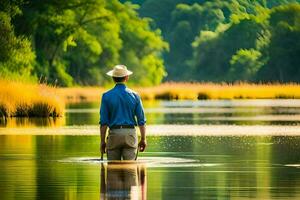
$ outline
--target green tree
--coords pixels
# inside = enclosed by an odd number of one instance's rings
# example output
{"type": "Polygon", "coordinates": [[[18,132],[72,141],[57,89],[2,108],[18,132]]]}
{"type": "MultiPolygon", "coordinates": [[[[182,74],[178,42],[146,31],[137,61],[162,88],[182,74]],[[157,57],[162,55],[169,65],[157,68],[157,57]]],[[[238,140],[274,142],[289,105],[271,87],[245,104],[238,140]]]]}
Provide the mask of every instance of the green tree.
{"type": "MultiPolygon", "coordinates": [[[[155,0],[147,0],[143,1],[131,1],[139,4],[141,8],[138,13],[143,16],[153,18],[152,26],[161,28],[163,37],[169,42],[170,47],[170,51],[164,54],[164,58],[168,75],[167,80],[193,80],[220,81],[233,80],[233,72],[230,62],[233,56],[241,49],[252,49],[262,54],[257,61],[261,69],[264,69],[269,57],[269,46],[271,35],[268,25],[269,21],[270,8],[295,2],[300,2],[299,0],[276,0],[272,1],[260,0],[255,1],[251,0],[231,0],[227,1],[215,0],[204,1],[182,0],[163,0],[159,1],[155,0]]],[[[263,80],[263,76],[255,75],[255,80],[263,80]]],[[[241,78],[237,76],[238,81],[241,78]]]]}
{"type": "Polygon", "coordinates": [[[161,32],[158,30],[154,31],[150,31],[149,20],[147,19],[139,19],[137,12],[133,9],[129,9],[134,5],[130,4],[126,4],[120,9],[124,10],[124,8],[128,12],[122,12],[118,11],[117,16],[120,22],[120,29],[121,27],[120,37],[123,41],[123,45],[120,51],[120,63],[127,63],[135,73],[135,76],[132,77],[132,81],[137,84],[144,85],[150,85],[159,84],[164,76],[165,72],[163,61],[161,57],[161,52],[168,49],[167,43],[163,42],[160,36],[161,32]]]}
{"type": "Polygon", "coordinates": [[[30,42],[26,38],[22,36],[15,36],[14,28],[11,22],[13,17],[21,13],[17,5],[13,5],[8,3],[1,2],[0,5],[0,48],[0,77],[5,78],[23,78],[28,79],[31,75],[34,63],[35,55],[32,50],[30,42]]]}
{"type": "Polygon", "coordinates": [[[270,43],[266,50],[265,54],[269,57],[267,63],[261,70],[259,74],[259,78],[266,81],[295,82],[300,82],[300,57],[299,59],[300,51],[300,4],[290,4],[287,5],[276,7],[272,9],[269,21],[270,21],[270,33],[271,31],[270,43]]]}
{"type": "Polygon", "coordinates": [[[254,81],[255,79],[256,74],[260,68],[261,68],[264,63],[261,60],[261,56],[262,54],[258,51],[254,49],[241,49],[237,51],[235,55],[233,55],[230,61],[230,67],[228,75],[230,81],[242,80],[245,81],[254,81]]]}
{"type": "Polygon", "coordinates": [[[216,5],[209,2],[202,5],[196,4],[191,5],[183,4],[178,4],[176,8],[172,13],[171,24],[171,28],[166,36],[166,40],[170,42],[170,52],[166,54],[165,59],[167,64],[167,68],[169,75],[168,79],[177,80],[190,80],[190,72],[191,70],[188,64],[188,60],[192,59],[193,50],[191,45],[195,38],[201,30],[215,30],[218,24],[224,22],[225,18],[222,10],[216,5]]]}
{"type": "Polygon", "coordinates": [[[201,32],[199,37],[195,41],[193,44],[194,48],[194,57],[192,63],[196,80],[203,80],[207,81],[211,80],[218,81],[224,81],[233,80],[233,75],[232,73],[236,70],[230,71],[230,61],[235,54],[241,49],[252,49],[256,47],[257,41],[261,34],[263,34],[265,30],[265,25],[261,22],[253,15],[248,15],[244,16],[241,16],[241,18],[232,18],[232,23],[228,25],[222,27],[214,33],[210,33],[211,37],[207,37],[207,32],[201,32]]]}
{"type": "Polygon", "coordinates": [[[43,77],[52,83],[57,81],[58,85],[69,86],[74,84],[93,85],[110,83],[110,79],[104,75],[114,64],[124,63],[136,73],[132,78],[132,83],[142,85],[160,84],[167,71],[168,75],[165,80],[188,81],[233,81],[238,80],[263,81],[299,81],[299,4],[300,0],[276,0],[272,1],[260,0],[231,0],[227,1],[215,0],[206,1],[202,0],[130,0],[71,0],[64,2],[57,0],[22,0],[18,1],[2,0],[0,4],[0,77],[7,76],[43,77]],[[170,44],[163,42],[162,37],[170,44]]]}
{"type": "Polygon", "coordinates": [[[159,30],[154,31],[150,28],[148,19],[141,19],[136,12],[137,7],[135,5],[128,3],[123,4],[116,0],[71,0],[66,2],[62,2],[58,0],[48,0],[43,2],[36,0],[30,0],[21,5],[23,14],[15,20],[17,33],[24,33],[31,41],[34,45],[37,57],[37,64],[34,71],[39,75],[41,74],[46,77],[53,83],[56,79],[59,85],[69,86],[75,83],[92,85],[99,84],[104,84],[111,81],[105,77],[104,72],[116,64],[123,63],[127,65],[137,74],[137,78],[132,82],[149,85],[154,84],[158,84],[164,75],[164,66],[161,57],[161,53],[167,48],[167,44],[162,41],[159,30]],[[156,70],[158,73],[148,73],[156,70]]]}
{"type": "Polygon", "coordinates": [[[266,5],[267,5],[267,7],[271,8],[282,5],[292,3],[299,3],[300,1],[298,0],[274,0],[270,1],[264,0],[266,5]]]}

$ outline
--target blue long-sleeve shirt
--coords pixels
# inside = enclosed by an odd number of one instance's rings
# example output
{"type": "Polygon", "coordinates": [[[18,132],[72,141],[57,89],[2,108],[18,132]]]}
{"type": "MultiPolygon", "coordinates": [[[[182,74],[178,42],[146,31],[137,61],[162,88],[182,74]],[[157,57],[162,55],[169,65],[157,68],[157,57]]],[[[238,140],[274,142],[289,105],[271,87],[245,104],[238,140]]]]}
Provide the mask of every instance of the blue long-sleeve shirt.
{"type": "Polygon", "coordinates": [[[100,120],[99,124],[104,125],[111,127],[115,125],[138,125],[140,126],[145,124],[146,122],[145,116],[142,103],[140,98],[138,94],[128,88],[122,83],[117,83],[114,88],[108,91],[102,95],[101,105],[100,110],[100,120]]]}

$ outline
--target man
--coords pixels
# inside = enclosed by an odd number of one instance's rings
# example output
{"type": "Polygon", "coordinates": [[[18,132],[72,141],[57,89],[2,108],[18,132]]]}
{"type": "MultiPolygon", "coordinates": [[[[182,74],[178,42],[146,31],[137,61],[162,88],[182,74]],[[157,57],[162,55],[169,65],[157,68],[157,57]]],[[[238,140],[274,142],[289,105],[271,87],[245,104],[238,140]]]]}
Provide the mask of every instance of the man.
{"type": "Polygon", "coordinates": [[[145,125],[146,121],[141,100],[138,94],[126,87],[125,83],[129,80],[129,76],[133,73],[127,69],[125,65],[116,65],[113,70],[109,71],[107,75],[111,76],[116,84],[114,88],[103,94],[101,102],[100,115],[101,150],[102,156],[107,150],[107,156],[108,160],[135,160],[137,155],[137,147],[139,151],[143,152],[146,147],[147,143],[146,144],[145,125]],[[137,134],[135,128],[136,124],[139,126],[141,137],[139,144],[137,142],[137,134]],[[106,133],[108,126],[109,128],[109,133],[107,139],[107,145],[105,141],[106,133]]]}

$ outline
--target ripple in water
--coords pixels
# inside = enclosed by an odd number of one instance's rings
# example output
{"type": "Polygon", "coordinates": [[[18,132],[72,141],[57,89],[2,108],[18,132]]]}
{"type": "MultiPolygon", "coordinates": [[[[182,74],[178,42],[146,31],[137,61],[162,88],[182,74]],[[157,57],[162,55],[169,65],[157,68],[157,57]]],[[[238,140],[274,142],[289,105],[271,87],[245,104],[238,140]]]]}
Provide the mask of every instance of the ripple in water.
{"type": "Polygon", "coordinates": [[[74,157],[72,158],[67,158],[59,161],[59,162],[70,163],[92,164],[106,164],[127,165],[145,165],[150,168],[161,167],[208,167],[219,166],[222,164],[216,163],[202,163],[198,160],[182,158],[172,157],[142,157],[137,159],[139,160],[135,161],[115,161],[101,160],[100,158],[94,157],[74,157]]]}

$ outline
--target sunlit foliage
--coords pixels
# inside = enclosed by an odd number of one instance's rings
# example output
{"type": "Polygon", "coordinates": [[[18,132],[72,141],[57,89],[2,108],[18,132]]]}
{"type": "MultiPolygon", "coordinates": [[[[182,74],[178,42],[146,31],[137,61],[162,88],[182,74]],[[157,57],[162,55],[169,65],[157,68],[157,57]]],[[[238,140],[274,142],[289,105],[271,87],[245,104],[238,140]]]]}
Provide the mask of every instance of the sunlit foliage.
{"type": "Polygon", "coordinates": [[[18,15],[20,11],[18,7],[0,4],[0,65],[0,76],[11,79],[16,79],[29,77],[33,68],[34,61],[35,55],[32,49],[30,41],[26,38],[22,36],[17,36],[14,32],[14,28],[11,22],[13,16],[18,15]]]}
{"type": "Polygon", "coordinates": [[[137,6],[129,3],[123,4],[116,0],[73,0],[67,1],[51,0],[43,1],[35,0],[12,2],[14,1],[5,0],[1,2],[1,7],[5,7],[1,13],[0,17],[3,31],[4,36],[1,36],[1,43],[6,42],[4,51],[8,57],[1,60],[8,60],[4,64],[8,66],[6,71],[10,71],[26,69],[26,73],[38,77],[41,81],[64,86],[70,86],[76,84],[92,85],[103,84],[112,81],[105,76],[105,72],[110,69],[115,65],[121,63],[127,65],[136,75],[132,82],[137,84],[150,85],[159,84],[165,73],[163,61],[161,57],[162,51],[167,50],[168,46],[161,38],[159,30],[152,30],[149,25],[149,20],[144,18],[140,18],[136,12],[137,6]],[[18,15],[10,13],[11,8],[16,8],[18,15]],[[34,60],[34,52],[37,56],[34,60]],[[31,63],[36,60],[35,64],[31,63]]]}
{"type": "Polygon", "coordinates": [[[242,80],[253,81],[274,82],[278,81],[283,82],[300,82],[299,70],[300,62],[297,55],[299,55],[299,33],[298,28],[300,0],[276,0],[272,1],[260,0],[256,1],[248,0],[231,0],[227,1],[213,0],[208,1],[186,0],[162,0],[158,1],[154,0],[147,0],[140,3],[141,7],[140,14],[154,19],[152,26],[161,28],[163,37],[169,42],[170,47],[170,51],[164,54],[166,68],[168,73],[167,80],[184,81],[237,81],[242,80]]]}
{"type": "Polygon", "coordinates": [[[0,76],[5,77],[29,77],[60,86],[85,85],[100,85],[111,84],[111,79],[104,74],[115,65],[121,63],[126,65],[135,73],[131,80],[132,84],[144,86],[160,84],[162,80],[183,81],[202,81],[227,82],[242,81],[269,82],[300,82],[299,65],[299,14],[300,0],[276,0],[272,1],[260,0],[230,0],[226,1],[216,0],[145,0],[141,1],[133,0],[71,0],[64,2],[57,0],[38,1],[40,0],[16,1],[3,0],[0,4],[0,43],[1,47],[0,52],[0,76]]]}

